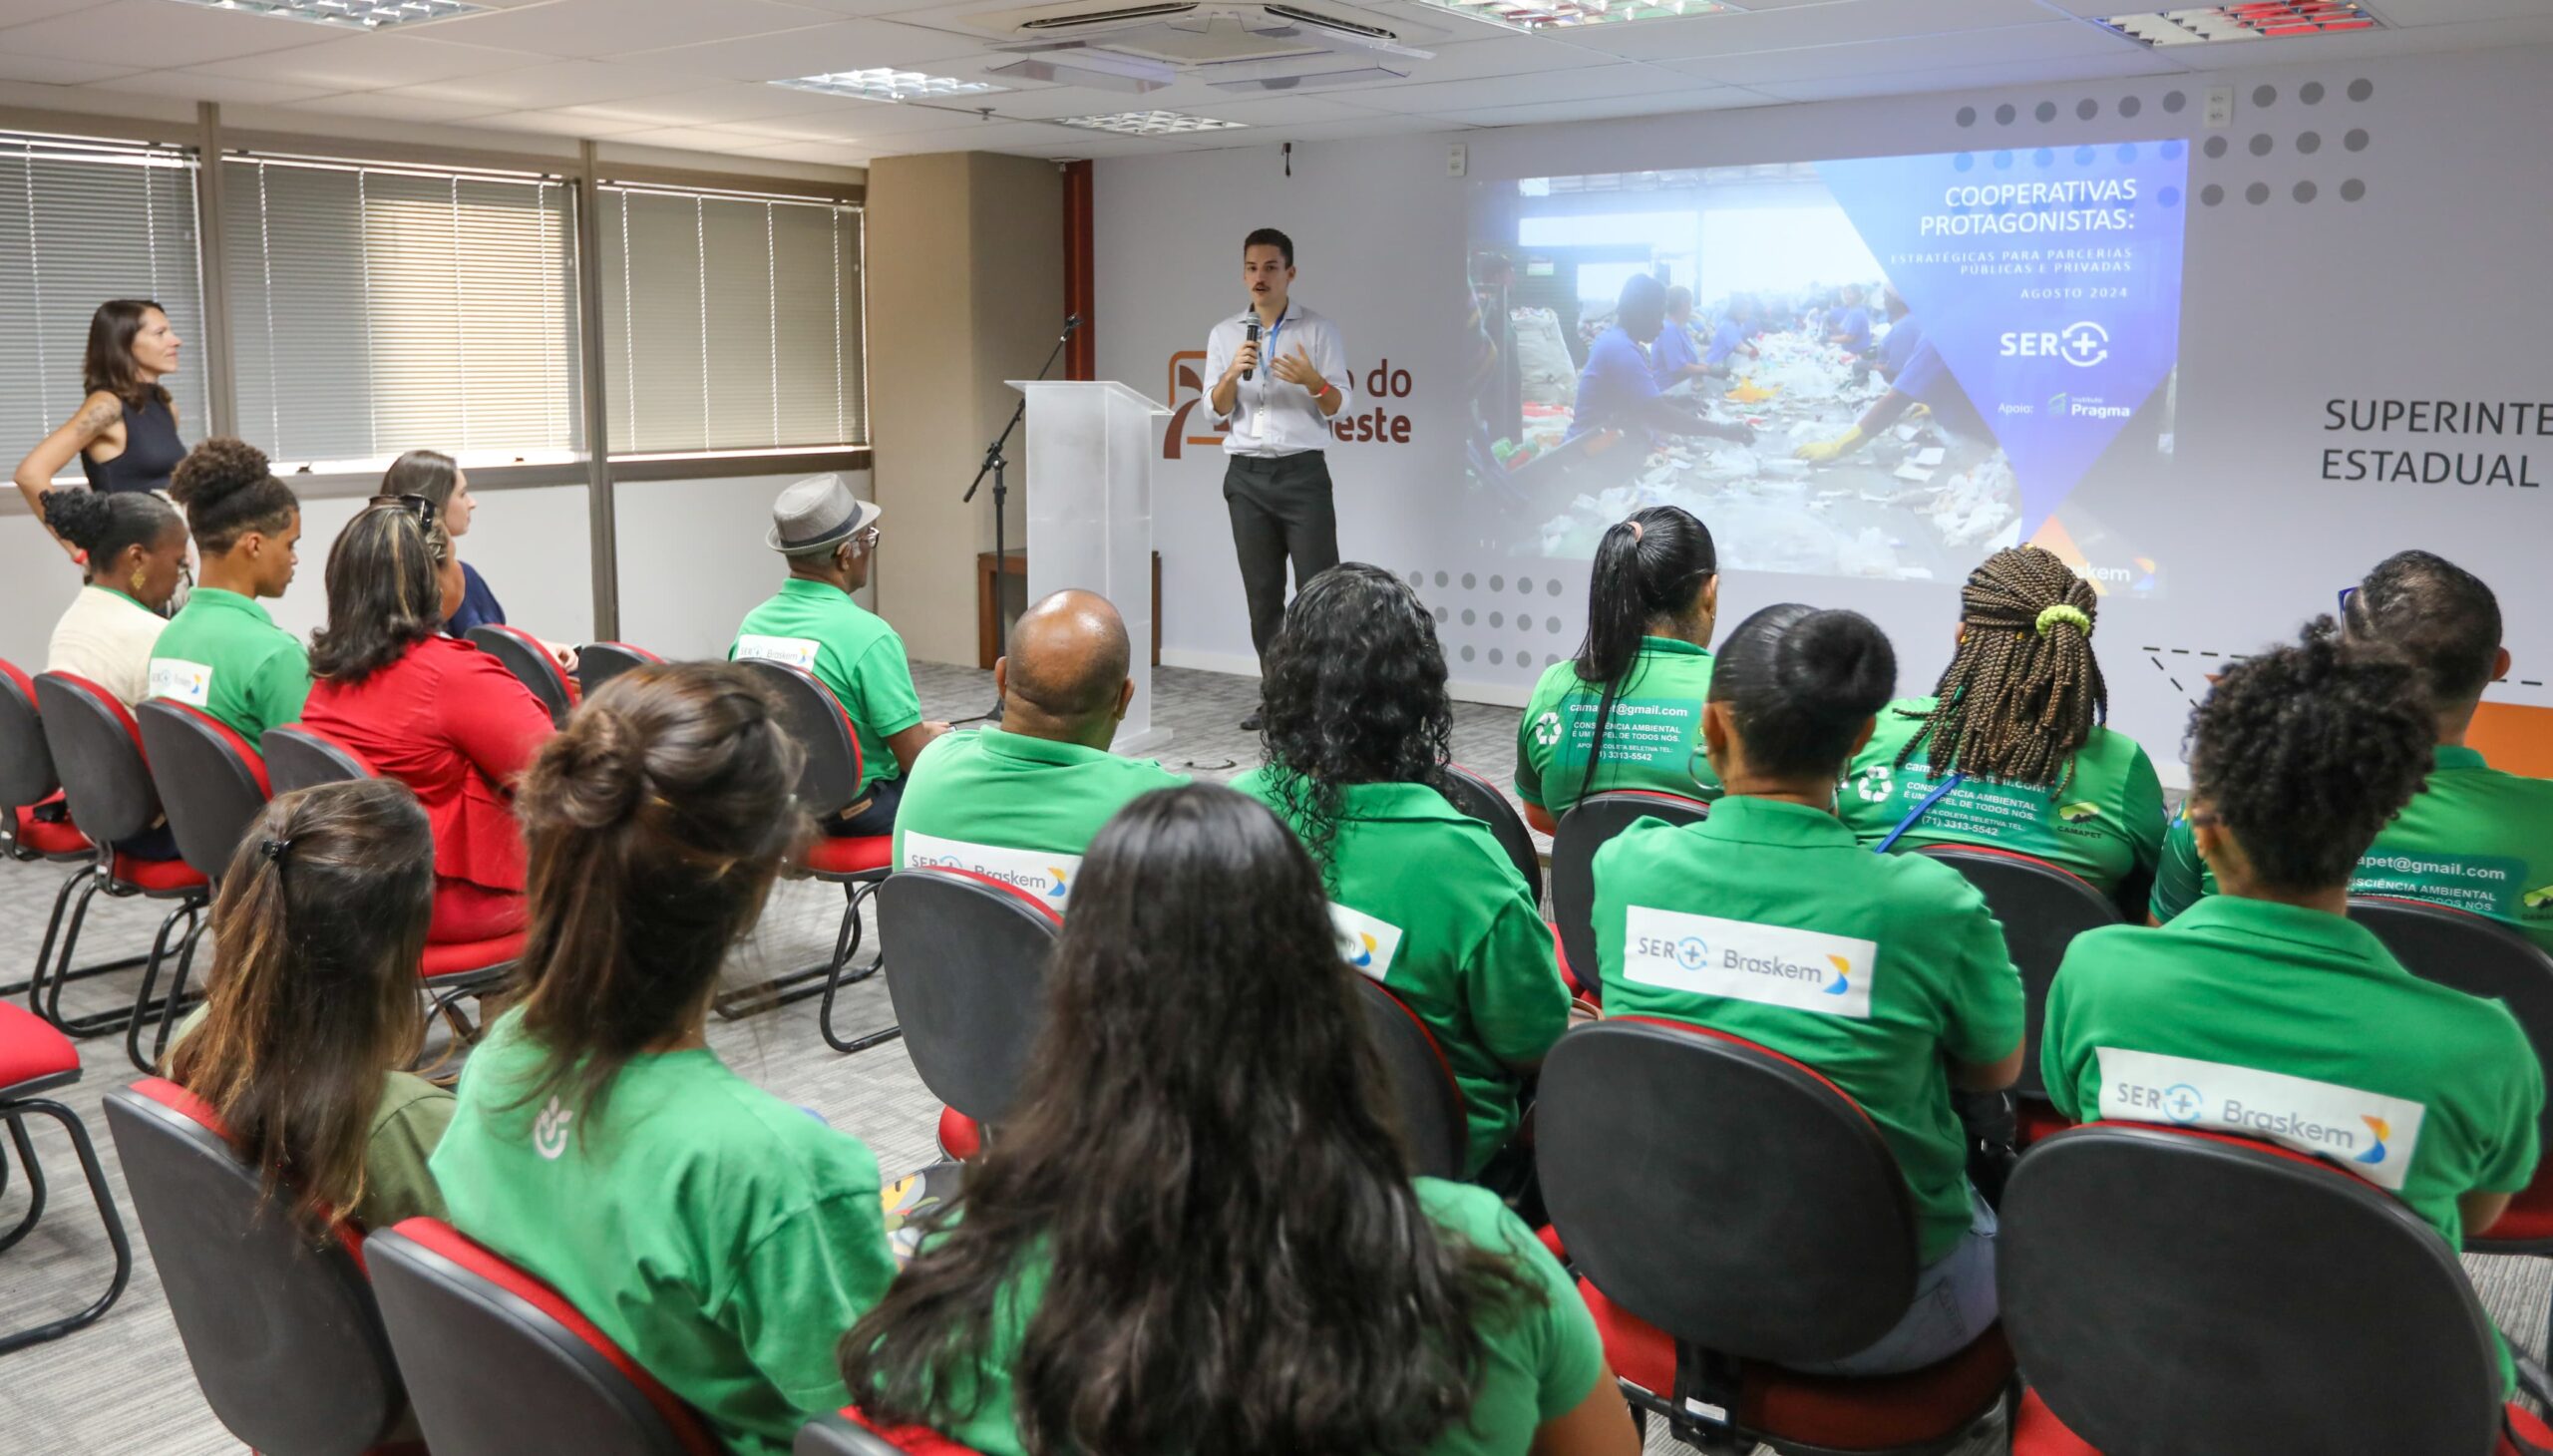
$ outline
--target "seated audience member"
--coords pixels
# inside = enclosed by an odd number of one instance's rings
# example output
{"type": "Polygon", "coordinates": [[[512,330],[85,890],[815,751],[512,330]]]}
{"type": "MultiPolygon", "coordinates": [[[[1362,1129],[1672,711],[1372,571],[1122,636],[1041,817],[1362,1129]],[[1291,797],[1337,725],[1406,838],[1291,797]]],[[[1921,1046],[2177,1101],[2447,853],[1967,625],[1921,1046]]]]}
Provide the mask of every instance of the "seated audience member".
{"type": "Polygon", "coordinates": [[[294,578],[301,528],[297,499],[285,484],[271,475],[265,455],[239,440],[219,436],[199,444],[172,475],[171,494],[186,515],[200,560],[197,584],[154,645],[148,695],[172,698],[201,709],[255,745],[266,729],[297,721],[310,686],[309,660],[300,640],[274,623],[258,599],[281,596],[294,578]]]}
{"type": "Polygon", "coordinates": [[[1592,562],[1587,634],[1575,658],[1543,672],[1520,722],[1514,785],[1535,827],[1549,833],[1576,800],[1607,790],[1652,790],[1707,800],[1718,796],[1719,784],[1703,753],[1699,728],[1714,661],[1707,649],[1715,624],[1719,587],[1713,539],[1702,523],[1681,508],[1651,506],[1607,530],[1592,562]]]}
{"type": "MultiPolygon", "coordinates": [[[[2345,643],[2392,648],[2416,666],[2432,708],[2434,753],[2424,783],[2397,816],[2383,822],[2350,880],[2352,894],[2426,901],[2489,916],[2523,932],[2538,945],[2553,952],[2553,783],[2491,769],[2466,740],[2485,688],[2510,670],[2497,597],[2481,579],[2430,552],[2409,549],[2383,560],[2348,598],[2341,624],[2345,643]]],[[[2217,877],[2196,851],[2194,828],[2185,816],[2171,825],[2152,899],[2153,921],[2165,923],[2217,889],[2217,877]]]]}
{"type": "Polygon", "coordinates": [[[1035,603],[1013,624],[1007,652],[994,666],[995,684],[1005,709],[999,726],[950,733],[933,741],[915,760],[895,820],[895,865],[954,867],[992,876],[1061,905],[1089,842],[1112,814],[1143,793],[1188,782],[1151,761],[1117,757],[1108,748],[1132,698],[1129,637],[1120,615],[1103,596],[1066,589],[1035,603]]]}
{"type": "Polygon", "coordinates": [[[510,801],[514,786],[552,727],[548,713],[526,686],[494,658],[439,632],[450,552],[440,526],[428,530],[408,504],[376,503],[350,522],[331,549],[327,563],[328,623],[315,635],[311,664],[316,680],[302,716],[306,725],[358,752],[380,775],[407,783],[424,805],[434,827],[436,887],[432,940],[449,942],[496,938],[523,927],[526,853],[510,801]]]}
{"type": "Polygon", "coordinates": [[[432,1162],[457,1228],[547,1281],[744,1456],[785,1456],[800,1425],[848,1400],[831,1358],[832,1338],[875,1304],[894,1274],[874,1157],[861,1142],[735,1075],[706,1044],[705,1023],[727,951],[752,929],[778,872],[808,829],[792,798],[802,759],[754,677],[733,666],[697,663],[634,668],[600,689],[542,751],[520,800],[531,859],[532,916],[520,1004],[497,1020],[464,1069],[457,1114],[432,1162]]]}
{"type": "Polygon", "coordinates": [[[2023,1053],[2023,994],[2000,927],[1977,891],[1949,866],[1926,858],[1873,855],[1835,815],[1835,784],[1894,688],[1894,651],[1876,626],[1856,613],[1784,603],[1753,614],[1728,637],[1713,675],[1703,733],[1725,792],[1705,822],[1674,829],[1652,820],[1632,826],[1595,856],[1596,927],[1607,1014],[1679,1019],[1749,1040],[1815,1068],[1863,1108],[1888,1144],[1913,1196],[1921,1270],[1914,1303],[1896,1329],[1825,1370],[1866,1377],[1920,1368],[1965,1347],[1996,1320],[1995,1216],[1966,1177],[1968,1139],[1953,1105],[1953,1091],[1999,1091],[2016,1080],[2023,1053]],[[1799,979],[1764,975],[1735,965],[1742,958],[1815,968],[1799,979]],[[1682,946],[1698,939],[1709,951],[1693,959],[1641,945],[1682,946]]]}
{"type": "Polygon", "coordinates": [[[851,806],[819,828],[827,835],[849,838],[891,834],[909,773],[930,740],[948,731],[947,723],[923,721],[904,645],[893,627],[851,597],[869,580],[879,536],[880,507],[856,499],[838,475],[824,475],[796,483],[778,497],[767,545],[786,558],[791,576],[777,594],[749,612],[739,627],[729,658],[778,660],[805,669],[831,689],[850,721],[863,760],[862,780],[851,806]]]}
{"type": "MultiPolygon", "coordinates": [[[[435,522],[442,525],[455,544],[455,557],[463,582],[462,593],[442,628],[450,635],[464,638],[475,626],[508,624],[505,610],[477,568],[458,558],[458,542],[471,531],[478,503],[465,474],[450,455],[438,451],[417,448],[398,457],[385,473],[381,488],[382,498],[418,497],[432,504],[435,522]]],[[[578,664],[575,647],[543,640],[542,645],[571,674],[578,664]]]]}
{"type": "Polygon", "coordinates": [[[368,1230],[446,1211],[426,1162],[452,1117],[454,1097],[406,1070],[418,1054],[425,1031],[416,982],[432,905],[434,846],[427,817],[409,790],[391,781],[366,780],[317,786],[273,799],[247,828],[216,900],[208,1001],[188,1022],[168,1054],[168,1075],[212,1106],[241,1156],[259,1167],[270,1191],[288,1179],[303,1217],[348,1219],[368,1230]]]}
{"type": "Polygon", "coordinates": [[[1390,1451],[1447,1456],[1632,1456],[1640,1448],[1592,1320],[1566,1273],[1491,1192],[1410,1175],[1313,863],[1268,811],[1221,787],[1197,785],[1147,794],[1114,818],[1093,844],[1050,973],[1050,1010],[1014,1120],[969,1169],[961,1215],[928,1240],[886,1297],[841,1340],[843,1374],[856,1402],[881,1425],[920,1424],[989,1456],[1065,1451],[1282,1456],[1390,1451]]]}
{"type": "Polygon", "coordinates": [[[1873,738],[1856,759],[1839,797],[1839,812],[1863,842],[1912,849],[1928,845],[1971,845],[2012,851],[2050,862],[2108,893],[2149,880],[2159,858],[2166,820],[2158,777],[2138,743],[2105,727],[2106,687],[2090,644],[2098,595],[2057,556],[2034,546],[1998,551],[1974,571],[1963,588],[1958,648],[1932,696],[1901,699],[1881,711],[1873,738]]]}
{"type": "Polygon", "coordinates": [[[2429,764],[2436,721],[2406,660],[2344,648],[2326,617],[2301,642],[2232,663],[2191,720],[2189,834],[2223,890],[2161,927],[2111,926],[2075,938],[2050,989],[2041,1044],[2044,1081],[2055,1107],[2070,1118],[2164,1122],[2268,1139],[2323,1158],[2398,1196],[2453,1247],[2490,1227],[2537,1166],[2543,1073],[2524,1033],[2505,1006],[2412,976],[2371,931],[2345,917],[2353,868],[2379,828],[2411,798],[2429,764]]]}
{"type": "Polygon", "coordinates": [[[1427,612],[1407,584],[1376,567],[1351,561],[1321,573],[1299,592],[1271,651],[1265,689],[1264,765],[1232,787],[1266,803],[1300,836],[1324,876],[1342,948],[1352,967],[1389,987],[1424,1021],[1443,1051],[1463,1093],[1469,1133],[1465,1172],[1476,1177],[1520,1126],[1519,1086],[1567,1027],[1571,999],[1558,970],[1553,939],[1529,888],[1483,824],[1456,809],[1443,794],[1452,716],[1442,652],[1427,612]]]}
{"type": "Polygon", "coordinates": [[[42,497],[47,527],[84,553],[89,579],[54,628],[45,670],[75,674],[96,683],[130,707],[147,697],[151,658],[158,639],[169,624],[166,611],[185,572],[186,534],[183,521],[168,503],[149,491],[110,494],[58,489],[42,497]]]}

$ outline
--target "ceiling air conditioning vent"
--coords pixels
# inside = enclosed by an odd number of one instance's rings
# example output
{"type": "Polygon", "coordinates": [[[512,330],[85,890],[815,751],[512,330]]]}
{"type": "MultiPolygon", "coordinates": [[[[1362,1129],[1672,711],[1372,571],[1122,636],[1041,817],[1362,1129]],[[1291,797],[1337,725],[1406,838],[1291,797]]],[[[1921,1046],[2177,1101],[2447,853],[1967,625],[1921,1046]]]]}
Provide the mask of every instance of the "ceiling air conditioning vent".
{"type": "Polygon", "coordinates": [[[1040,16],[1018,22],[1015,28],[1020,31],[1054,33],[1182,16],[1200,8],[1195,0],[1185,3],[1154,3],[1097,8],[1070,14],[1040,16]]]}
{"type": "Polygon", "coordinates": [[[1017,58],[987,69],[1006,81],[1077,85],[1140,94],[1190,80],[1229,90],[1258,91],[1357,85],[1400,78],[1431,53],[1412,44],[1433,42],[1442,33],[1424,26],[1408,27],[1347,5],[1281,0],[1052,0],[1026,5],[996,3],[939,12],[924,24],[986,37],[993,49],[1017,58]]]}
{"type": "Polygon", "coordinates": [[[1390,43],[1400,39],[1395,33],[1382,27],[1363,24],[1299,8],[1293,5],[1271,3],[1261,7],[1269,17],[1358,37],[1370,41],[1390,43]]]}

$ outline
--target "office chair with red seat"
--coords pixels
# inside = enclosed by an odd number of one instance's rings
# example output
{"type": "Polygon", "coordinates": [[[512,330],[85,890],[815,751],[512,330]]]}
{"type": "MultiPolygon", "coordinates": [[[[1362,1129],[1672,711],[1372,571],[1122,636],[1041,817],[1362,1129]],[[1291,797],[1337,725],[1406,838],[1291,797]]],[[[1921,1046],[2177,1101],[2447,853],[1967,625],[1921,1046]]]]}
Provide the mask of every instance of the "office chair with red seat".
{"type": "Polygon", "coordinates": [[[1540,856],[1530,830],[1514,804],[1488,779],[1457,763],[1444,765],[1453,791],[1446,796],[1456,810],[1483,823],[1524,880],[1539,907],[1543,891],[1543,874],[1540,856]]]}
{"type": "MultiPolygon", "coordinates": [[[[867,980],[882,968],[880,959],[854,973],[846,973],[863,940],[860,906],[888,877],[893,857],[893,836],[819,837],[791,869],[791,875],[843,886],[847,902],[831,959],[784,975],[721,1006],[722,1012],[760,992],[783,1004],[821,993],[819,1028],[829,1046],[846,1053],[867,1049],[900,1035],[894,1025],[845,1040],[833,1028],[833,1007],[840,988],[867,980]]],[[[821,822],[852,806],[865,775],[862,753],[847,711],[823,683],[802,668],[766,659],[744,659],[743,665],[759,674],[778,702],[780,724],[802,747],[806,757],[797,791],[799,805],[821,822]]]]}
{"type": "Polygon", "coordinates": [[[1944,1361],[1910,1373],[1871,1377],[1805,1375],[1786,1366],[1842,1359],[1894,1328],[1912,1301],[1920,1266],[1911,1196],[1886,1143],[1861,1108],[1812,1069],[1750,1042],[1681,1023],[1620,1017],[1571,1029],[1542,1067],[1537,1115],[1537,1166],[1555,1230],[1603,1331],[1606,1351],[1638,1414],[1662,1416],[1679,1439],[1710,1452],[1745,1452],[1759,1441],[1785,1453],[1936,1453],[1956,1448],[2013,1387],[2012,1356],[1996,1328],[1944,1361]]]}
{"type": "Polygon", "coordinates": [[[634,667],[661,663],[664,659],[655,653],[625,642],[607,641],[590,643],[578,649],[575,675],[581,698],[590,696],[609,680],[634,667]]]}
{"type": "Polygon", "coordinates": [[[2010,1092],[2018,1107],[2017,1145],[2021,1147],[2068,1125],[2050,1103],[2040,1074],[2040,1038],[2049,987],[2072,939],[2083,931],[2121,922],[2115,904],[2087,882],[2046,860],[1995,848],[1964,846],[1927,846],[1915,852],[1951,865],[1980,892],[2003,928],[2008,954],[2019,973],[2025,999],[2024,1054],[2021,1073],[2010,1092]]]}
{"type": "Polygon", "coordinates": [[[318,1234],[293,1215],[290,1190],[266,1197],[258,1171],[235,1154],[211,1108],[182,1087],[155,1076],[106,1094],[105,1114],[179,1333],[205,1401],[232,1436],[267,1456],[324,1456],[328,1453],[423,1456],[422,1447],[387,1444],[408,1403],[366,1276],[362,1230],[337,1221],[318,1234]]]}
{"type": "Polygon", "coordinates": [[[792,1456],[978,1456],[977,1452],[918,1427],[896,1428],[883,1432],[854,1407],[818,1419],[803,1426],[792,1445],[792,1456]]]}
{"type": "MultiPolygon", "coordinates": [[[[193,706],[159,698],[142,704],[136,713],[151,771],[182,859],[206,879],[215,895],[246,830],[272,796],[262,756],[235,731],[193,706]]],[[[198,941],[210,919],[206,915],[180,943],[168,992],[171,1008],[182,1008],[189,972],[198,941]]],[[[127,1054],[139,1072],[151,1073],[166,1049],[176,1009],[161,1018],[153,1052],[146,1058],[141,1047],[143,1021],[137,1017],[127,1028],[127,1054]]],[[[140,996],[151,999],[156,969],[147,970],[140,996]]]]}
{"type": "MultiPolygon", "coordinates": [[[[724,1451],[698,1416],[549,1285],[438,1220],[414,1217],[372,1237],[366,1248],[382,1315],[430,1449],[462,1456],[720,1456],[724,1451]]],[[[830,1342],[840,1331],[823,1331],[809,1337],[830,1342]]]]}
{"type": "Polygon", "coordinates": [[[1602,792],[1580,800],[1563,815],[1554,838],[1550,883],[1553,913],[1568,974],[1589,996],[1601,996],[1596,933],[1593,920],[1595,892],[1593,858],[1608,842],[1640,819],[1654,817],[1678,827],[1702,821],[1710,812],[1706,802],[1640,789],[1602,792]]]}
{"type": "MultiPolygon", "coordinates": [[[[0,658],[0,854],[21,864],[46,861],[79,867],[67,872],[55,897],[36,961],[38,968],[49,964],[73,895],[99,854],[70,817],[42,727],[33,679],[14,664],[0,658]]],[[[69,970],[62,979],[75,980],[141,965],[145,957],[131,956],[69,970]]],[[[28,979],[0,985],[0,998],[31,989],[38,973],[28,979]]]]}
{"type": "Polygon", "coordinates": [[[500,624],[486,624],[470,629],[466,636],[471,643],[495,658],[532,691],[548,713],[554,726],[562,726],[579,701],[576,684],[537,638],[519,628],[500,624]]]}
{"type": "Polygon", "coordinates": [[[979,1147],[980,1129],[1000,1122],[1011,1106],[1045,1016],[1044,977],[1062,919],[1049,904],[1014,887],[972,871],[918,867],[890,876],[877,890],[880,940],[890,1000],[917,1076],[946,1109],[941,1121],[943,1151],[962,1160],[979,1147]]]}
{"type": "Polygon", "coordinates": [[[61,778],[70,815],[96,849],[96,861],[72,907],[53,968],[40,962],[28,991],[30,1007],[75,1038],[116,1032],[170,1010],[170,1002],[149,996],[158,968],[182,919],[191,933],[210,900],[210,880],[180,858],[147,859],[113,848],[153,831],[163,820],[163,805],[147,764],[139,726],[132,712],[104,689],[72,674],[44,673],[34,679],[45,738],[61,778]],[[172,904],[146,956],[143,989],[130,1009],[69,1017],[59,1002],[88,910],[99,893],[120,899],[138,896],[172,904]]]}
{"type": "Polygon", "coordinates": [[[333,738],[299,723],[269,728],[260,737],[259,748],[266,765],[271,789],[277,795],[323,784],[377,777],[377,772],[361,753],[333,738]]]}
{"type": "Polygon", "coordinates": [[[2245,1139],[2187,1129],[2099,1122],[2053,1135],[2021,1160],[2006,1191],[1999,1242],[1999,1285],[2006,1328],[2033,1388],[2012,1433],[2015,1456],[2254,1456],[2266,1452],[2417,1452],[2424,1456],[2491,1456],[2514,1428],[2536,1445],[2553,1445],[2553,1434],[2503,1404],[2493,1332],[2454,1251],[2401,1202],[2325,1160],[2245,1139]]]}
{"type": "MultiPolygon", "coordinates": [[[[47,1206],[47,1184],[24,1122],[29,1117],[46,1117],[61,1125],[71,1142],[114,1253],[114,1273],[107,1292],[80,1312],[0,1335],[0,1354],[55,1339],[95,1322],[116,1302],[129,1281],[132,1265],[129,1241],[85,1126],[73,1110],[42,1095],[78,1082],[82,1069],[77,1047],[67,1036],[32,1012],[0,1002],[0,1123],[5,1123],[27,1186],[28,1206],[16,1225],[0,1236],[0,1253],[16,1245],[36,1226],[47,1206]]],[[[0,1181],[5,1181],[8,1160],[0,1154],[0,1181]]]]}
{"type": "Polygon", "coordinates": [[[1360,974],[1355,978],[1367,1025],[1382,1055],[1393,1113],[1407,1141],[1416,1175],[1460,1181],[1468,1148],[1468,1124],[1458,1082],[1432,1033],[1409,1006],[1382,983],[1360,974]]]}

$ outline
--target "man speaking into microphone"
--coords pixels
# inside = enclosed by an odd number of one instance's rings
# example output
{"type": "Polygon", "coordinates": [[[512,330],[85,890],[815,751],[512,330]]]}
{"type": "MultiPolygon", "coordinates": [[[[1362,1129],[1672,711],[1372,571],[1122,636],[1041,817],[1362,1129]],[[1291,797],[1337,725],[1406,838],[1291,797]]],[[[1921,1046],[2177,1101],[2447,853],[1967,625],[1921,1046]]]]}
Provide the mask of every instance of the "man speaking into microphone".
{"type": "MultiPolygon", "coordinates": [[[[1207,343],[1208,405],[1218,423],[1230,421],[1224,489],[1246,595],[1254,647],[1264,669],[1269,648],[1283,621],[1289,558],[1296,589],[1340,560],[1331,486],[1323,452],[1330,435],[1329,419],[1345,407],[1351,377],[1338,332],[1332,322],[1289,300],[1294,271],[1292,243],[1280,230],[1260,227],[1244,238],[1244,278],[1252,307],[1215,325],[1207,343]]],[[[1248,732],[1260,728],[1256,710],[1241,723],[1248,732]]]]}

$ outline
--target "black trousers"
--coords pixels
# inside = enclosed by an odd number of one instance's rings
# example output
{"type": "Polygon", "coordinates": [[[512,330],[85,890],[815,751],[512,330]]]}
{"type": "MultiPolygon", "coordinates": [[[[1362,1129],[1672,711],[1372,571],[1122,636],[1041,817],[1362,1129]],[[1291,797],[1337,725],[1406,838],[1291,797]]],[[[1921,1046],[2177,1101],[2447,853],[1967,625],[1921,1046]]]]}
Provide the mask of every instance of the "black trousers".
{"type": "Polygon", "coordinates": [[[1264,667],[1268,651],[1283,622],[1289,557],[1295,590],[1340,561],[1330,478],[1322,451],[1307,451],[1278,457],[1231,456],[1224,487],[1248,606],[1254,647],[1264,667]]]}

